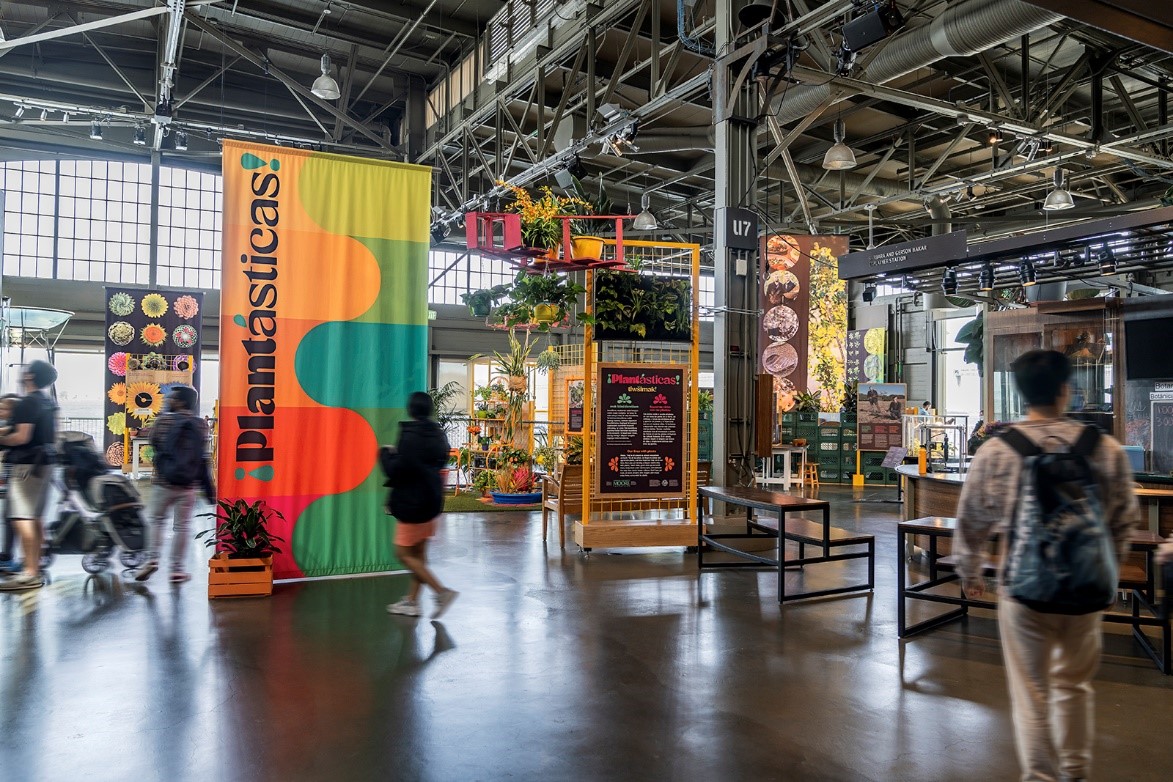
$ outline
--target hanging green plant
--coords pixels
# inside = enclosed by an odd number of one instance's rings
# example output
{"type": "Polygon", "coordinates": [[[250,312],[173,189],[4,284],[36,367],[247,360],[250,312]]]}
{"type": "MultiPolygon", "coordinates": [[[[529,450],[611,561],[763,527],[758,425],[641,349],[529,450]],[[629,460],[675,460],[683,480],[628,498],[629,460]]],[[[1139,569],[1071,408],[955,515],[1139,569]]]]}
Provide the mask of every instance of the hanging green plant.
{"type": "Polygon", "coordinates": [[[626,272],[601,272],[596,278],[593,316],[596,340],[630,340],[689,341],[692,334],[691,305],[691,284],[688,279],[654,275],[643,275],[626,272]]]}
{"type": "Polygon", "coordinates": [[[579,296],[585,293],[585,288],[565,275],[548,272],[537,276],[520,271],[509,290],[509,302],[497,308],[492,317],[492,322],[511,328],[523,325],[536,325],[541,332],[547,332],[551,326],[561,323],[567,319],[570,310],[577,305],[579,296]]]}
{"type": "Polygon", "coordinates": [[[508,296],[511,290],[511,285],[503,284],[487,289],[482,289],[461,294],[461,300],[469,309],[471,316],[478,318],[485,318],[489,316],[494,305],[500,300],[508,296]]]}
{"type": "Polygon", "coordinates": [[[546,350],[539,353],[536,363],[537,368],[543,372],[556,371],[561,365],[561,357],[551,344],[546,350]]]}
{"type": "Polygon", "coordinates": [[[980,376],[983,372],[984,356],[984,313],[980,311],[974,319],[961,328],[956,337],[956,342],[966,346],[963,357],[963,362],[976,365],[980,376]]]}

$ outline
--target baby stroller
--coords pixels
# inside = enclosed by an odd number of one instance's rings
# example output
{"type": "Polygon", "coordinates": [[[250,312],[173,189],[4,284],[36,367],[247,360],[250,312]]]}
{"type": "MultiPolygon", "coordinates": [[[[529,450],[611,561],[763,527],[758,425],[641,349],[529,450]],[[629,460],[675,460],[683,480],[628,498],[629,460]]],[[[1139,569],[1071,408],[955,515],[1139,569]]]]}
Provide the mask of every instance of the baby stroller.
{"type": "Polygon", "coordinates": [[[47,530],[46,555],[49,562],[57,554],[83,554],[82,567],[87,573],[96,574],[105,571],[114,548],[120,549],[119,560],[125,568],[138,568],[145,560],[146,529],[143,518],[141,497],[130,480],[109,468],[91,436],[82,432],[65,431],[58,435],[58,461],[60,465],[59,501],[55,520],[47,530]]]}

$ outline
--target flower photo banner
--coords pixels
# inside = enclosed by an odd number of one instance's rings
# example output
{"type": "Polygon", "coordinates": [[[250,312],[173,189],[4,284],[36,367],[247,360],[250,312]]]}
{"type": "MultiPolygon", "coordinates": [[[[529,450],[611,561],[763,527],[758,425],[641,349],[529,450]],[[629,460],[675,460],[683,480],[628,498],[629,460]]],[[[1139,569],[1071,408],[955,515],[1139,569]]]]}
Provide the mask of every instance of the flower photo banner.
{"type": "Polygon", "coordinates": [[[269,528],[284,540],[274,561],[274,578],[285,579],[386,571],[398,566],[393,554],[394,521],[382,510],[387,495],[376,459],[378,445],[395,443],[409,393],[426,390],[428,261],[431,172],[425,167],[225,140],[223,151],[224,193],[218,487],[221,498],[260,500],[282,514],[269,528]]]}
{"type": "Polygon", "coordinates": [[[108,286],[106,290],[105,381],[105,422],[102,446],[110,466],[123,467],[129,464],[131,454],[125,446],[127,435],[132,437],[155,418],[171,385],[181,382],[199,388],[202,341],[201,316],[203,305],[203,293],[108,286]]]}

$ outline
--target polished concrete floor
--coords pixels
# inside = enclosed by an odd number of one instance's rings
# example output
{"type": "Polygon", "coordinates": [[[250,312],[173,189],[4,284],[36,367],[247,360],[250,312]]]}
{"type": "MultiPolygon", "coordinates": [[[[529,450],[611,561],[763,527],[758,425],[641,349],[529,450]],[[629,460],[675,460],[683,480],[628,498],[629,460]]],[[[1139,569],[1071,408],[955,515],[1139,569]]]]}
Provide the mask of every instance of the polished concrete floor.
{"type": "MultiPolygon", "coordinates": [[[[437,572],[462,595],[441,623],[388,616],[383,608],[407,588],[403,575],[280,586],[271,599],[208,602],[202,576],[175,590],[156,577],[145,587],[126,585],[116,576],[86,577],[75,556],[58,560],[53,585],[26,595],[0,595],[0,780],[742,780],[1012,780],[1016,774],[1003,671],[993,620],[984,614],[903,643],[896,637],[896,504],[854,503],[849,490],[826,489],[837,525],[878,535],[876,593],[778,606],[774,574],[741,571],[697,574],[694,558],[678,551],[589,555],[542,542],[539,516],[519,513],[448,516],[434,550],[437,572]]],[[[1163,677],[1126,636],[1113,636],[1097,684],[1097,779],[1168,780],[1172,772],[1173,677],[1163,677]]],[[[794,587],[815,575],[791,573],[794,587]]]]}

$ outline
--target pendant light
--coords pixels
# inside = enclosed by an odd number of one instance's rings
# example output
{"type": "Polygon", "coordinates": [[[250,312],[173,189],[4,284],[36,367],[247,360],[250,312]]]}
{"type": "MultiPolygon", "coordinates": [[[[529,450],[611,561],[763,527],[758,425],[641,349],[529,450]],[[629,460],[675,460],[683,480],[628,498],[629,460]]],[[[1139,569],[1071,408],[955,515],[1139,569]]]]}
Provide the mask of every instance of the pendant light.
{"type": "Polygon", "coordinates": [[[140,146],[146,146],[146,128],[140,125],[135,128],[133,139],[133,144],[140,146]]]}
{"type": "Polygon", "coordinates": [[[986,292],[993,290],[994,286],[995,278],[993,267],[988,263],[983,265],[979,275],[979,290],[986,292]]]}
{"type": "Polygon", "coordinates": [[[835,144],[827,150],[822,165],[825,170],[849,170],[855,168],[857,164],[856,158],[852,149],[844,143],[845,128],[842,119],[838,119],[834,126],[834,132],[835,144]]]}
{"type": "Polygon", "coordinates": [[[1074,207],[1074,203],[1070,192],[1066,189],[1064,173],[1062,167],[1056,167],[1054,175],[1054,189],[1050,192],[1046,198],[1042,208],[1047,211],[1053,211],[1069,209],[1074,207]]]}
{"type": "Polygon", "coordinates": [[[339,98],[341,93],[338,83],[330,74],[330,60],[328,54],[323,54],[321,60],[321,74],[314,82],[311,88],[312,94],[324,100],[335,100],[339,98]]]}
{"type": "Polygon", "coordinates": [[[89,138],[93,140],[102,140],[103,136],[101,126],[97,120],[93,120],[91,123],[89,138]]]}
{"type": "Polygon", "coordinates": [[[943,274],[941,283],[942,291],[947,297],[957,293],[958,285],[957,271],[953,268],[946,268],[943,274]]]}
{"type": "Polygon", "coordinates": [[[177,130],[175,135],[174,148],[178,151],[184,151],[188,150],[188,142],[187,133],[182,130],[177,130]]]}
{"type": "Polygon", "coordinates": [[[1024,259],[1020,264],[1019,269],[1019,279],[1022,286],[1027,287],[1037,284],[1037,273],[1033,262],[1028,259],[1024,259]]]}
{"type": "Polygon", "coordinates": [[[632,227],[637,230],[654,230],[658,228],[658,223],[654,215],[649,209],[650,197],[646,192],[642,197],[641,202],[641,206],[642,210],[632,223],[632,227]]]}

